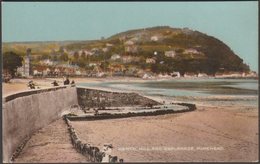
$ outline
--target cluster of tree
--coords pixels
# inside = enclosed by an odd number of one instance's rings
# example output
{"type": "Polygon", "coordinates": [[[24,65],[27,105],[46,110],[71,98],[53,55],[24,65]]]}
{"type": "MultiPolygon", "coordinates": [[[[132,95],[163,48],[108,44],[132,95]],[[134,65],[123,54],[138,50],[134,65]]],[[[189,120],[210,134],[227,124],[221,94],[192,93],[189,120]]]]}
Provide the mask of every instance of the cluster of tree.
{"type": "Polygon", "coordinates": [[[11,74],[12,77],[14,77],[17,70],[17,68],[22,66],[23,58],[19,55],[11,51],[9,52],[5,52],[3,55],[3,69],[7,71],[7,72],[11,74]]]}

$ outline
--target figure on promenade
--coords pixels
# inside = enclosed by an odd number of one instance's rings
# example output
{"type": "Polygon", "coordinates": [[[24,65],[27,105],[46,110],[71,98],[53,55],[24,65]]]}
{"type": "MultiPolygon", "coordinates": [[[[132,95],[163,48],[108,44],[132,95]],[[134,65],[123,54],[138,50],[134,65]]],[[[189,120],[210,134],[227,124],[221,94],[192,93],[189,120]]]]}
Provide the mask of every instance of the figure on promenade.
{"type": "Polygon", "coordinates": [[[70,83],[69,78],[67,76],[65,82],[64,80],[64,85],[69,85],[70,83]]]}
{"type": "Polygon", "coordinates": [[[31,89],[35,89],[35,85],[33,81],[31,80],[30,80],[27,85],[29,85],[27,86],[31,89]]]}
{"type": "Polygon", "coordinates": [[[52,82],[53,86],[59,86],[56,80],[54,80],[53,84],[52,82]]]}
{"type": "Polygon", "coordinates": [[[75,83],[73,79],[71,82],[71,86],[74,87],[75,85],[75,83]]]}

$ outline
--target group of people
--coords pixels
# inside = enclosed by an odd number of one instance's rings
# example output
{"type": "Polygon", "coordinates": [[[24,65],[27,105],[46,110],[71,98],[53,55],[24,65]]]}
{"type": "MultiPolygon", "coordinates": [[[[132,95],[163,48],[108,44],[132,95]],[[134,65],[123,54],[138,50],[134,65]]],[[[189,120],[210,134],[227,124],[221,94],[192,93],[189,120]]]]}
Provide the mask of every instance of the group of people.
{"type": "MultiPolygon", "coordinates": [[[[36,89],[36,84],[31,80],[30,80],[27,85],[30,89],[36,89]]],[[[40,89],[39,85],[38,87],[37,85],[37,89],[40,89]]]]}
{"type": "MultiPolygon", "coordinates": [[[[67,79],[63,82],[65,86],[66,85],[70,85],[69,84],[72,86],[75,86],[75,83],[73,79],[70,83],[70,81],[68,77],[65,78],[67,79]]],[[[59,85],[55,79],[53,83],[52,81],[53,86],[59,86],[59,85]]]]}
{"type": "Polygon", "coordinates": [[[30,89],[35,89],[35,83],[31,80],[30,80],[27,85],[30,89]]]}
{"type": "MultiPolygon", "coordinates": [[[[75,82],[73,79],[70,83],[69,77],[68,79],[68,76],[64,82],[64,85],[68,85],[75,86],[75,82]]],[[[36,89],[36,84],[31,80],[30,80],[27,85],[30,89],[36,89]]],[[[55,80],[51,83],[53,86],[59,86],[58,82],[55,80]]],[[[38,89],[40,88],[38,87],[37,87],[38,89]]]]}

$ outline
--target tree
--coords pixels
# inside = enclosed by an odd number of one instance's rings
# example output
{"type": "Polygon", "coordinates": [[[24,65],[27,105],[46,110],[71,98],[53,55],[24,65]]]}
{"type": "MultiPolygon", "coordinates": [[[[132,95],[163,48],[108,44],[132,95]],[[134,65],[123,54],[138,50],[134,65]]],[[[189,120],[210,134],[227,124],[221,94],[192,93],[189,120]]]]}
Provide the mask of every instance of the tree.
{"type": "Polygon", "coordinates": [[[84,60],[85,60],[87,55],[85,55],[87,54],[83,51],[81,55],[81,59],[84,60]]]}
{"type": "Polygon", "coordinates": [[[7,70],[11,75],[13,78],[15,74],[15,73],[17,70],[17,68],[22,66],[22,64],[23,58],[17,54],[13,52],[7,52],[3,54],[3,69],[7,70]]]}
{"type": "Polygon", "coordinates": [[[77,50],[75,53],[74,51],[74,59],[77,60],[79,59],[79,54],[77,50]]]}
{"type": "Polygon", "coordinates": [[[67,53],[63,53],[60,57],[60,60],[64,61],[68,61],[69,60],[68,55],[67,53]]]}
{"type": "Polygon", "coordinates": [[[104,61],[103,63],[102,61],[100,66],[103,71],[106,71],[108,69],[109,63],[108,61],[104,61]]]}

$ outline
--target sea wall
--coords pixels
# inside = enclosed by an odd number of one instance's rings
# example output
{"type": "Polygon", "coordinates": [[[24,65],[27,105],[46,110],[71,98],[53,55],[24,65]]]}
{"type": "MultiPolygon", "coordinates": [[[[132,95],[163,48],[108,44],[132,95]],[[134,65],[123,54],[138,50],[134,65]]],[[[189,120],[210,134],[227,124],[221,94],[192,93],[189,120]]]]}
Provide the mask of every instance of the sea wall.
{"type": "Polygon", "coordinates": [[[36,131],[44,127],[54,121],[62,117],[62,113],[75,105],[79,105],[82,107],[93,108],[131,106],[147,106],[160,105],[160,103],[137,94],[138,93],[130,93],[112,92],[92,89],[60,86],[62,87],[56,87],[45,89],[39,89],[13,94],[3,98],[2,120],[3,138],[2,142],[3,144],[3,162],[11,162],[11,159],[18,155],[24,145],[26,140],[36,131]]]}
{"type": "Polygon", "coordinates": [[[34,132],[61,117],[62,112],[68,109],[72,105],[78,104],[76,88],[74,87],[56,87],[56,88],[37,90],[29,91],[11,95],[4,98],[3,101],[2,117],[3,141],[3,162],[10,162],[10,159],[18,146],[29,136],[34,132]]]}
{"type": "Polygon", "coordinates": [[[88,107],[92,108],[99,107],[97,108],[108,107],[112,107],[131,106],[140,106],[159,105],[161,104],[157,102],[148,98],[142,96],[136,93],[131,93],[113,92],[105,91],[92,89],[82,88],[77,88],[78,101],[80,106],[83,107],[88,107]]]}

